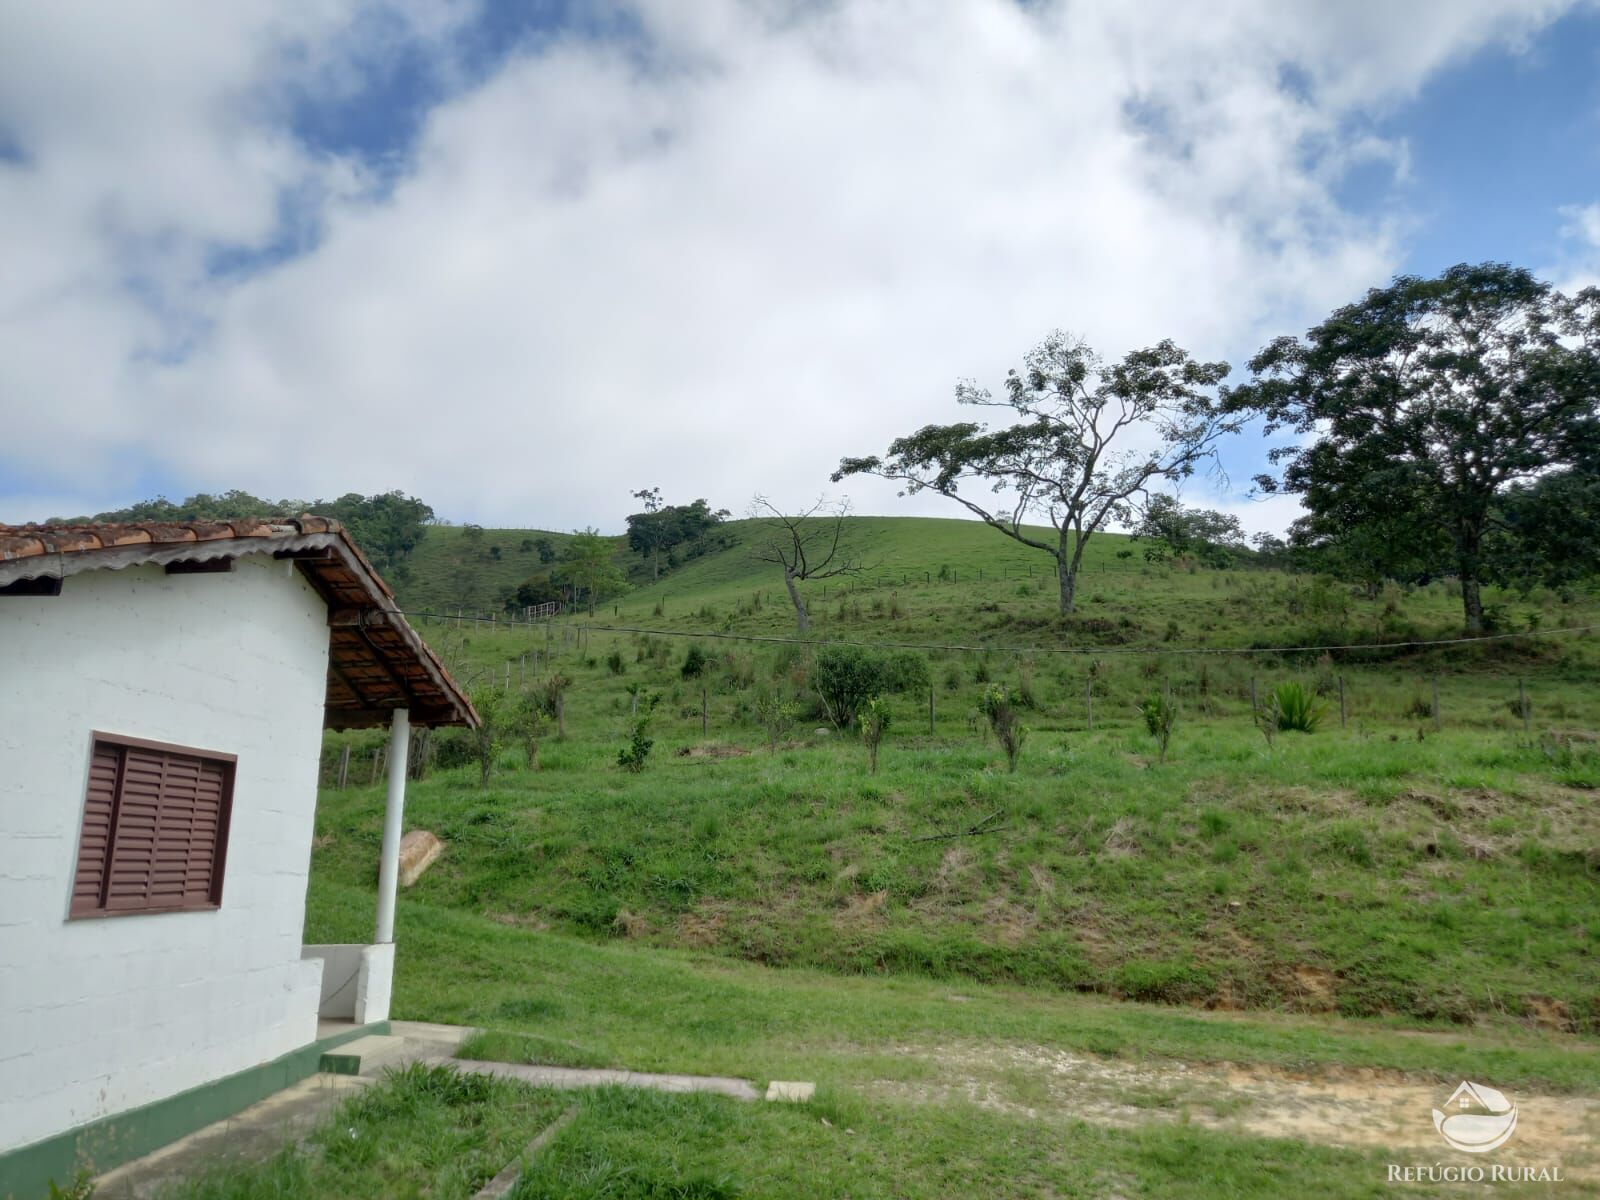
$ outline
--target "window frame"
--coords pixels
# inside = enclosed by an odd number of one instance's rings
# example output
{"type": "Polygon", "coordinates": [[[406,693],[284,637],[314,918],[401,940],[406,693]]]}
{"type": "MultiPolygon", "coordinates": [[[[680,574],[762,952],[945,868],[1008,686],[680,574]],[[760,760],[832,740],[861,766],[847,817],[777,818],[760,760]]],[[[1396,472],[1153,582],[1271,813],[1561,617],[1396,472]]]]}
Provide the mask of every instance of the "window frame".
{"type": "Polygon", "coordinates": [[[72,921],[128,917],[185,912],[215,912],[222,904],[238,756],[224,752],[95,730],[90,737],[69,892],[67,920],[72,921]],[[197,759],[220,766],[222,777],[210,886],[207,901],[108,909],[111,864],[115,853],[117,824],[123,799],[123,769],[128,748],[197,759]],[[113,792],[98,904],[93,908],[77,906],[76,889],[81,860],[96,751],[102,743],[119,751],[118,773],[113,792]]]}

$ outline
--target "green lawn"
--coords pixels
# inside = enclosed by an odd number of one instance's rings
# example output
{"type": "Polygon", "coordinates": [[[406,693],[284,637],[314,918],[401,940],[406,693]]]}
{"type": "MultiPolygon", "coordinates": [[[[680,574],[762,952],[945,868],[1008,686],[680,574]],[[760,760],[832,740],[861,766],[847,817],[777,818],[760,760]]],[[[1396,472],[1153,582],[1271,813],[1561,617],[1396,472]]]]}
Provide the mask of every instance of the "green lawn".
{"type": "MultiPolygon", "coordinates": [[[[817,1080],[821,1099],[802,1110],[622,1093],[591,1094],[519,1195],[1051,1195],[1390,1194],[1374,1156],[1247,1135],[1203,1088],[1126,1082],[1177,1064],[1229,1063],[1264,1073],[1402,1072],[1392,1078],[1590,1095],[1600,1089],[1600,752],[1584,735],[1600,726],[1600,643],[1586,634],[1437,649],[1217,655],[1180,652],[1450,637],[1460,624],[1448,584],[1364,598],[1327,579],[1149,564],[1122,538],[1095,542],[1074,617],[1058,618],[1044,558],[969,522],[856,519],[850,534],[876,571],[862,580],[810,587],[815,638],[975,648],[925,650],[932,692],[900,693],[876,775],[854,730],[830,730],[811,689],[807,649],[751,639],[791,637],[794,619],[778,581],[749,558],[750,526],[733,525],[734,548],[692,562],[596,613],[525,630],[423,623],[464,678],[531,682],[566,675],[565,736],[544,738],[537,771],[506,746],[485,789],[471,765],[437,768],[410,788],[406,824],[440,833],[447,852],[401,900],[396,1015],[486,1028],[467,1052],[505,1060],[817,1080]],[[1149,1117],[1119,1128],[1073,1121],[1032,1071],[1007,1064],[1040,1052],[1104,1064],[1105,1097],[1149,1117]],[[1259,736],[1250,699],[1289,679],[1317,689],[1324,716],[1316,733],[1259,736]],[[1011,688],[1031,729],[1015,774],[976,716],[976,698],[993,683],[1011,688]],[[776,752],[766,748],[754,701],[766,689],[791,697],[802,711],[776,752]],[[1178,727],[1165,762],[1136,714],[1140,699],[1165,692],[1178,704],[1178,727]],[[619,768],[635,700],[657,698],[643,771],[619,768]],[[710,657],[700,678],[681,671],[693,643],[710,657]],[[963,1080],[996,1099],[982,1108],[961,1097],[963,1080]]],[[[369,937],[383,800],[364,757],[380,737],[329,739],[330,765],[345,741],[359,749],[354,785],[321,796],[306,939],[355,942],[369,937]]],[[[1591,594],[1490,595],[1498,626],[1528,634],[1600,621],[1591,594]]],[[[433,553],[459,551],[459,530],[433,530],[433,553]]]]}
{"type": "Polygon", "coordinates": [[[455,1075],[445,1068],[401,1073],[347,1103],[299,1148],[289,1148],[265,1163],[219,1169],[162,1193],[159,1200],[285,1200],[312,1196],[357,1200],[465,1200],[567,1107],[575,1116],[535,1158],[512,1194],[513,1200],[731,1200],[736,1197],[936,1198],[965,1193],[1014,1197],[1106,1196],[1275,1197],[1310,1180],[1323,1197],[1376,1197],[1394,1194],[1382,1156],[1169,1126],[1115,1133],[1080,1122],[1039,1124],[972,1110],[867,1104],[829,1096],[804,1106],[744,1104],[722,1098],[666,1095],[612,1088],[574,1095],[455,1075]]]}

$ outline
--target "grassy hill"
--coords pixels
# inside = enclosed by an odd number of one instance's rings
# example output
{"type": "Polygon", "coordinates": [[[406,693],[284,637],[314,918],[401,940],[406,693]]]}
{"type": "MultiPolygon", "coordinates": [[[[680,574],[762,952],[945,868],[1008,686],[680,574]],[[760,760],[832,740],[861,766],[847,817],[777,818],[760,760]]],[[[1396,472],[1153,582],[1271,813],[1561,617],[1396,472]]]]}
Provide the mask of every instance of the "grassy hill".
{"type": "MultiPolygon", "coordinates": [[[[748,554],[754,526],[734,522],[735,544],[629,593],[598,613],[526,628],[423,621],[422,631],[478,683],[569,677],[565,738],[547,737],[535,771],[508,745],[486,790],[468,765],[440,769],[413,789],[410,822],[439,831],[452,848],[412,897],[495,924],[845,972],[957,977],[1185,1004],[1600,1030],[1600,829],[1591,798],[1600,781],[1600,690],[1594,637],[1531,635],[1600,622],[1600,608],[1587,593],[1493,594],[1497,621],[1526,635],[1483,646],[1230,655],[1211,651],[1452,636],[1460,610],[1449,584],[1364,598],[1338,583],[1259,570],[1212,571],[1118,556],[1126,538],[1093,543],[1075,616],[1059,617],[1047,559],[971,522],[858,518],[850,523],[851,546],[874,565],[862,578],[811,585],[814,638],[924,646],[931,688],[890,697],[892,724],[875,776],[854,729],[832,730],[812,688],[810,650],[786,644],[795,626],[779,577],[748,554]],[[1261,736],[1250,699],[1289,679],[1316,689],[1323,716],[1316,732],[1261,736]],[[979,693],[995,682],[1011,687],[1031,731],[1014,774],[976,714],[979,693]],[[635,702],[630,687],[658,697],[643,772],[618,767],[635,702]],[[1164,762],[1135,705],[1167,692],[1180,715],[1164,762]],[[763,691],[789,698],[798,716],[773,752],[756,716],[763,691]],[[710,658],[701,678],[682,671],[692,644],[710,658]]],[[[368,887],[381,824],[382,789],[357,787],[322,798],[316,886],[368,887]]],[[[431,552],[445,559],[459,530],[439,530],[431,552]]],[[[523,531],[484,531],[502,547],[523,531]]]]}
{"type": "MultiPolygon", "coordinates": [[[[1584,1106],[1600,1078],[1600,746],[1600,641],[1548,631],[1600,623],[1593,594],[1497,592],[1487,598],[1501,627],[1523,635],[1489,644],[1371,650],[1364,643],[1453,636],[1460,603],[1448,584],[1366,598],[1331,580],[1148,563],[1118,537],[1093,543],[1076,615],[1059,617],[1047,559],[970,522],[858,518],[848,532],[871,571],[810,586],[813,640],[921,647],[930,686],[888,696],[892,721],[873,774],[857,730],[832,726],[814,692],[818,647],[798,645],[782,579],[748,553],[755,527],[734,522],[731,545],[650,582],[634,559],[635,588],[599,610],[533,626],[419,618],[419,628],[484,699],[565,676],[564,735],[547,729],[534,767],[518,744],[501,745],[485,788],[461,735],[437,737],[433,769],[409,789],[407,825],[440,833],[447,851],[400,902],[395,1016],[478,1025],[469,1054],[504,1060],[818,1080],[811,1106],[677,1106],[596,1092],[530,1185],[560,1194],[668,1194],[690,1171],[731,1183],[693,1194],[815,1194],[946,1195],[978,1176],[1029,1194],[1278,1195],[1313,1182],[1318,1194],[1372,1196],[1388,1161],[1437,1152],[1424,1113],[1461,1078],[1492,1078],[1551,1126],[1552,1091],[1584,1106]],[[1408,1087],[1404,1112],[1357,1147],[1294,1122],[1342,1087],[1365,1128],[1375,1099],[1408,1087]],[[1315,732],[1260,735],[1251,702],[1286,680],[1316,689],[1323,714],[1315,732]],[[977,712],[978,698],[996,683],[1011,688],[1029,731],[1014,773],[977,712]],[[1136,705],[1167,693],[1178,722],[1163,758],[1136,705]],[[637,704],[654,701],[642,771],[623,769],[637,704]],[[773,695],[793,705],[795,722],[771,746],[758,712],[773,695]],[[642,1174],[610,1189],[612,1161],[642,1174]],[[1354,649],[1220,653],[1309,644],[1354,649]],[[800,1161],[838,1163],[825,1178],[800,1161]]],[[[352,786],[320,795],[306,940],[368,938],[385,798],[368,765],[379,734],[330,736],[327,763],[348,743],[360,751],[352,786]]],[[[461,531],[433,530],[413,582],[444,602],[461,531]]],[[[485,531],[506,580],[528,563],[506,555],[525,531],[485,531]]],[[[1564,1165],[1593,1172],[1575,1132],[1564,1165]]]]}

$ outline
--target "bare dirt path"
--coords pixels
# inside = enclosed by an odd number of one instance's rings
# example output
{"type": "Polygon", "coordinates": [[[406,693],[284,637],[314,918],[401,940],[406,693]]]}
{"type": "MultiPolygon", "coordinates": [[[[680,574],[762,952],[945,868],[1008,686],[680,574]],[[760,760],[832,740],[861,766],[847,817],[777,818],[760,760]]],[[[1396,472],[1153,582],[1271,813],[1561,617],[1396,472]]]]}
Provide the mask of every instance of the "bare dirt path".
{"type": "Polygon", "coordinates": [[[878,1052],[908,1059],[915,1081],[879,1079],[868,1090],[886,1097],[924,1101],[958,1099],[1035,1119],[1080,1120],[1121,1127],[1161,1121],[1184,1122],[1251,1135],[1362,1149],[1389,1149],[1407,1162],[1470,1161],[1560,1165],[1566,1179],[1600,1181],[1600,1097],[1506,1091],[1520,1113],[1513,1138],[1493,1155],[1471,1156],[1451,1150],[1433,1126],[1432,1109],[1443,1104],[1455,1086],[1370,1068],[1335,1068],[1304,1075],[1270,1067],[1164,1062],[1137,1063],[1080,1055],[1041,1045],[963,1045],[878,1047],[878,1052]]]}

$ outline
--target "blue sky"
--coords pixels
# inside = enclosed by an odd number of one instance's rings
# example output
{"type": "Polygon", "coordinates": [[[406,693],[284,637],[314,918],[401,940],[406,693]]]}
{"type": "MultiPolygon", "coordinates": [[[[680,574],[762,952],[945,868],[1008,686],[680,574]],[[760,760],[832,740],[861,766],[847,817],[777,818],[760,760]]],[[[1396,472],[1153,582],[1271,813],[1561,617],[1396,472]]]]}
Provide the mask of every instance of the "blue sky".
{"type": "MultiPolygon", "coordinates": [[[[1202,355],[1242,363],[1270,335],[1300,329],[1398,271],[1431,273],[1460,260],[1509,259],[1571,286],[1600,278],[1600,6],[1551,0],[1431,0],[1304,7],[1291,22],[1274,0],[1242,0],[1219,17],[1185,5],[954,0],[936,12],[899,0],[761,9],[735,3],[359,0],[313,12],[245,0],[228,6],[159,4],[85,16],[65,7],[13,7],[0,16],[0,231],[0,394],[15,434],[0,450],[0,511],[11,520],[96,511],[150,495],[244,488],[273,497],[405,488],[456,520],[616,529],[640,485],[741,510],[756,491],[796,504],[814,499],[839,456],[873,451],[920,424],[963,416],[950,400],[958,377],[992,384],[1052,327],[1077,330],[1110,355],[1169,335],[1202,355]]],[[[1198,483],[1185,498],[1236,510],[1255,528],[1282,528],[1293,507],[1198,483]]],[[[903,500],[867,480],[851,490],[858,511],[956,514],[938,499],[903,500]]],[[[1251,437],[1228,447],[1224,465],[1239,487],[1262,465],[1265,444],[1251,437]]]]}
{"type": "Polygon", "coordinates": [[[1368,211],[1390,208],[1408,212],[1414,224],[1404,244],[1403,270],[1429,275],[1460,261],[1502,260],[1548,269],[1572,251],[1562,235],[1562,208],[1594,204],[1600,189],[1600,11],[1576,12],[1552,24],[1519,52],[1495,46],[1429,80],[1415,99],[1374,123],[1381,136],[1403,140],[1409,149],[1409,177],[1396,182],[1375,172],[1358,172],[1346,191],[1352,206],[1368,211]]]}

